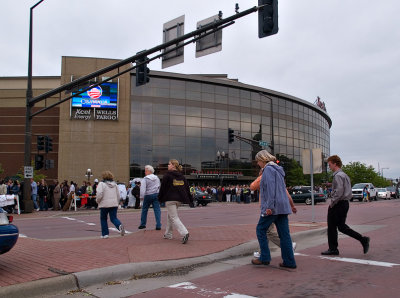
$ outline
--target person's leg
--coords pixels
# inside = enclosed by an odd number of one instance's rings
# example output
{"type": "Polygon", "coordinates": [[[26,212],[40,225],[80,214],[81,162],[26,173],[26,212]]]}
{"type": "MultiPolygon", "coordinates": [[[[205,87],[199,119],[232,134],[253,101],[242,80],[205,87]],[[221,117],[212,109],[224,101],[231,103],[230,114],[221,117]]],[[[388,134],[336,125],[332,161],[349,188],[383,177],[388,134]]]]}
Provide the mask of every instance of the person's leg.
{"type": "Polygon", "coordinates": [[[148,210],[150,206],[151,202],[151,200],[149,200],[148,196],[145,196],[143,201],[143,205],[141,213],[141,220],[140,227],[146,227],[147,219],[148,210]]]}
{"type": "Polygon", "coordinates": [[[40,211],[43,211],[44,209],[44,197],[43,196],[39,196],[39,205],[40,211]]]}
{"type": "Polygon", "coordinates": [[[337,214],[338,222],[338,230],[344,234],[345,234],[363,243],[363,236],[357,232],[353,230],[345,223],[346,221],[347,215],[349,208],[349,203],[347,200],[339,203],[338,204],[339,206],[337,214]]]}
{"type": "Polygon", "coordinates": [[[178,202],[172,201],[174,202],[168,202],[168,212],[170,219],[171,223],[176,229],[182,237],[189,233],[188,232],[188,231],[181,221],[178,215],[177,208],[178,210],[178,202]]]}
{"type": "Polygon", "coordinates": [[[275,228],[274,230],[274,224],[271,224],[267,231],[267,236],[269,241],[270,241],[279,247],[281,247],[280,240],[280,238],[276,230],[275,228]]]}
{"type": "Polygon", "coordinates": [[[156,229],[161,229],[161,211],[160,204],[158,200],[158,194],[155,194],[151,196],[153,196],[152,203],[155,216],[156,224],[156,229]]]}
{"type": "Polygon", "coordinates": [[[100,218],[101,224],[102,236],[110,235],[109,234],[109,233],[107,221],[108,208],[100,208],[100,218]]]}
{"type": "Polygon", "coordinates": [[[281,256],[283,261],[283,265],[287,267],[296,268],[296,263],[294,257],[294,253],[292,245],[292,242],[290,234],[289,227],[288,215],[286,214],[282,214],[277,216],[277,218],[275,222],[278,232],[280,239],[281,252],[281,256]]]}
{"type": "Polygon", "coordinates": [[[164,234],[164,238],[168,239],[172,239],[173,235],[173,226],[172,219],[170,215],[172,213],[177,211],[173,211],[172,209],[176,209],[176,205],[177,204],[166,201],[167,215],[167,223],[166,230],[164,234]]]}
{"type": "Polygon", "coordinates": [[[117,213],[118,207],[111,207],[113,208],[109,208],[109,212],[110,220],[114,225],[117,229],[119,229],[121,224],[120,220],[117,217],[117,213]]]}
{"type": "Polygon", "coordinates": [[[260,218],[256,228],[256,232],[261,252],[259,260],[263,262],[269,262],[271,261],[271,257],[269,248],[268,244],[267,231],[272,222],[276,219],[276,215],[271,215],[269,216],[263,216],[265,217],[260,216],[260,218]]]}
{"type": "Polygon", "coordinates": [[[328,244],[329,250],[334,251],[336,251],[338,246],[338,242],[337,221],[337,209],[337,205],[333,206],[335,207],[329,207],[328,210],[327,220],[328,226],[327,233],[328,231],[328,244]]]}

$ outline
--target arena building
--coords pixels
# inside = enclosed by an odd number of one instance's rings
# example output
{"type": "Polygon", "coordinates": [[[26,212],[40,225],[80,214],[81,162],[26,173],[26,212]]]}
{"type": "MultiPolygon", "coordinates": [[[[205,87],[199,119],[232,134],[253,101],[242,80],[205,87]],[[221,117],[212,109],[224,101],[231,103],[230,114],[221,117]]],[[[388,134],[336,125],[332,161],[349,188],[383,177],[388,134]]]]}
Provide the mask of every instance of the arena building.
{"type": "MultiPolygon", "coordinates": [[[[248,182],[258,174],[254,161],[254,154],[263,148],[273,152],[301,162],[302,148],[321,148],[324,156],[329,156],[331,119],[323,108],[307,101],[275,91],[241,83],[224,75],[190,75],[156,71],[151,71],[149,84],[137,87],[135,72],[125,74],[107,83],[102,84],[100,89],[93,89],[84,96],[78,96],[33,117],[32,142],[32,160],[37,152],[36,135],[49,135],[54,141],[53,151],[44,155],[44,160],[54,160],[54,168],[40,170],[49,178],[79,182],[86,179],[86,170],[91,168],[93,175],[92,179],[100,177],[102,171],[111,170],[118,180],[126,182],[135,177],[143,177],[145,164],[153,165],[160,177],[166,169],[169,158],[175,158],[182,164],[186,177],[196,184],[211,183],[220,184],[248,182]],[[232,144],[228,142],[228,128],[234,130],[235,138],[232,144]]],[[[0,81],[0,162],[5,171],[1,176],[12,176],[22,169],[23,163],[25,115],[26,77],[2,77],[0,81]]],[[[33,77],[34,96],[38,95],[116,62],[110,59],[72,57],[62,57],[61,77],[33,77]]],[[[34,112],[78,91],[72,89],[70,93],[62,94],[35,105],[34,112]]],[[[95,80],[102,81],[116,73],[111,72],[95,80]]]]}

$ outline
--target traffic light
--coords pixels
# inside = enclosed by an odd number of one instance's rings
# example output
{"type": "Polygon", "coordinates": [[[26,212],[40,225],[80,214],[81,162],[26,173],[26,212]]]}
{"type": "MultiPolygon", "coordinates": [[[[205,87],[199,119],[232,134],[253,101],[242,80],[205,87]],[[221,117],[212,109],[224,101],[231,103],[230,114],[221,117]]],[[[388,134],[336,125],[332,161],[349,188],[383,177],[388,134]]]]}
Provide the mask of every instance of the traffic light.
{"type": "Polygon", "coordinates": [[[228,130],[228,143],[230,144],[234,142],[234,130],[230,128],[228,130]]]}
{"type": "Polygon", "coordinates": [[[45,137],[45,152],[48,153],[49,151],[53,151],[53,149],[52,138],[47,135],[45,137]]]}
{"type": "Polygon", "coordinates": [[[45,137],[41,135],[38,135],[37,138],[37,151],[43,151],[45,148],[45,140],[44,142],[45,137]]]}
{"type": "Polygon", "coordinates": [[[145,84],[149,82],[150,81],[150,77],[149,79],[148,75],[150,71],[150,70],[147,66],[147,62],[145,62],[149,60],[147,57],[142,57],[136,61],[136,63],[138,66],[136,68],[136,86],[140,86],[145,84]]]}
{"type": "Polygon", "coordinates": [[[44,156],[42,155],[36,154],[35,157],[35,170],[39,170],[43,168],[44,164],[44,156]]]}
{"type": "Polygon", "coordinates": [[[279,29],[278,26],[278,0],[259,0],[257,5],[261,6],[258,11],[259,27],[259,38],[261,38],[272,35],[277,33],[279,29]]]}

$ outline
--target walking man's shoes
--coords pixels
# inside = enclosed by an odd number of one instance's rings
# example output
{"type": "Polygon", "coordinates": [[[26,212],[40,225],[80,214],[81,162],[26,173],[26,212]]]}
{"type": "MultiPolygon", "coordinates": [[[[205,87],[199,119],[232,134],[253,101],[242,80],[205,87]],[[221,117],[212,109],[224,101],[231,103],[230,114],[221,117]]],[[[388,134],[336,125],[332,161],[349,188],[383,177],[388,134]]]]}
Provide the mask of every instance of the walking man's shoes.
{"type": "Polygon", "coordinates": [[[336,249],[329,249],[320,253],[322,254],[320,255],[339,255],[339,251],[336,249]]]}
{"type": "Polygon", "coordinates": [[[289,266],[283,263],[279,263],[279,267],[292,269],[296,269],[298,267],[296,266],[289,266]]]}
{"type": "Polygon", "coordinates": [[[365,254],[369,251],[369,247],[370,239],[369,237],[363,237],[363,239],[361,243],[362,243],[363,249],[364,254],[365,254]]]}
{"type": "Polygon", "coordinates": [[[145,229],[147,227],[142,225],[141,225],[137,228],[140,229],[145,229]]]}
{"type": "Polygon", "coordinates": [[[252,259],[251,263],[254,265],[268,265],[271,263],[267,261],[262,261],[258,258],[253,258],[255,259],[252,259]]]}

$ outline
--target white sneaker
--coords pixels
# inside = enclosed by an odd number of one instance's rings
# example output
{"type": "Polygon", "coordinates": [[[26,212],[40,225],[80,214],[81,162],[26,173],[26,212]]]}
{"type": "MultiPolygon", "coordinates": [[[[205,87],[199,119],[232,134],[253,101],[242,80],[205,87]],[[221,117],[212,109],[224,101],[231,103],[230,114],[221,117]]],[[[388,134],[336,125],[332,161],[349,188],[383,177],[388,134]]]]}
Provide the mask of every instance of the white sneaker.
{"type": "Polygon", "coordinates": [[[260,258],[260,253],[261,252],[257,251],[255,252],[254,253],[254,257],[256,258],[260,258]]]}
{"type": "Polygon", "coordinates": [[[108,239],[109,237],[109,235],[105,235],[100,237],[103,239],[108,239]]]}
{"type": "Polygon", "coordinates": [[[169,239],[169,240],[173,239],[173,236],[169,234],[164,234],[163,237],[165,239],[169,239]]]}
{"type": "Polygon", "coordinates": [[[125,234],[125,230],[123,225],[121,224],[119,227],[119,229],[121,236],[124,236],[125,234]]]}
{"type": "Polygon", "coordinates": [[[296,242],[292,242],[293,253],[294,252],[295,252],[297,247],[297,243],[296,242]]]}

